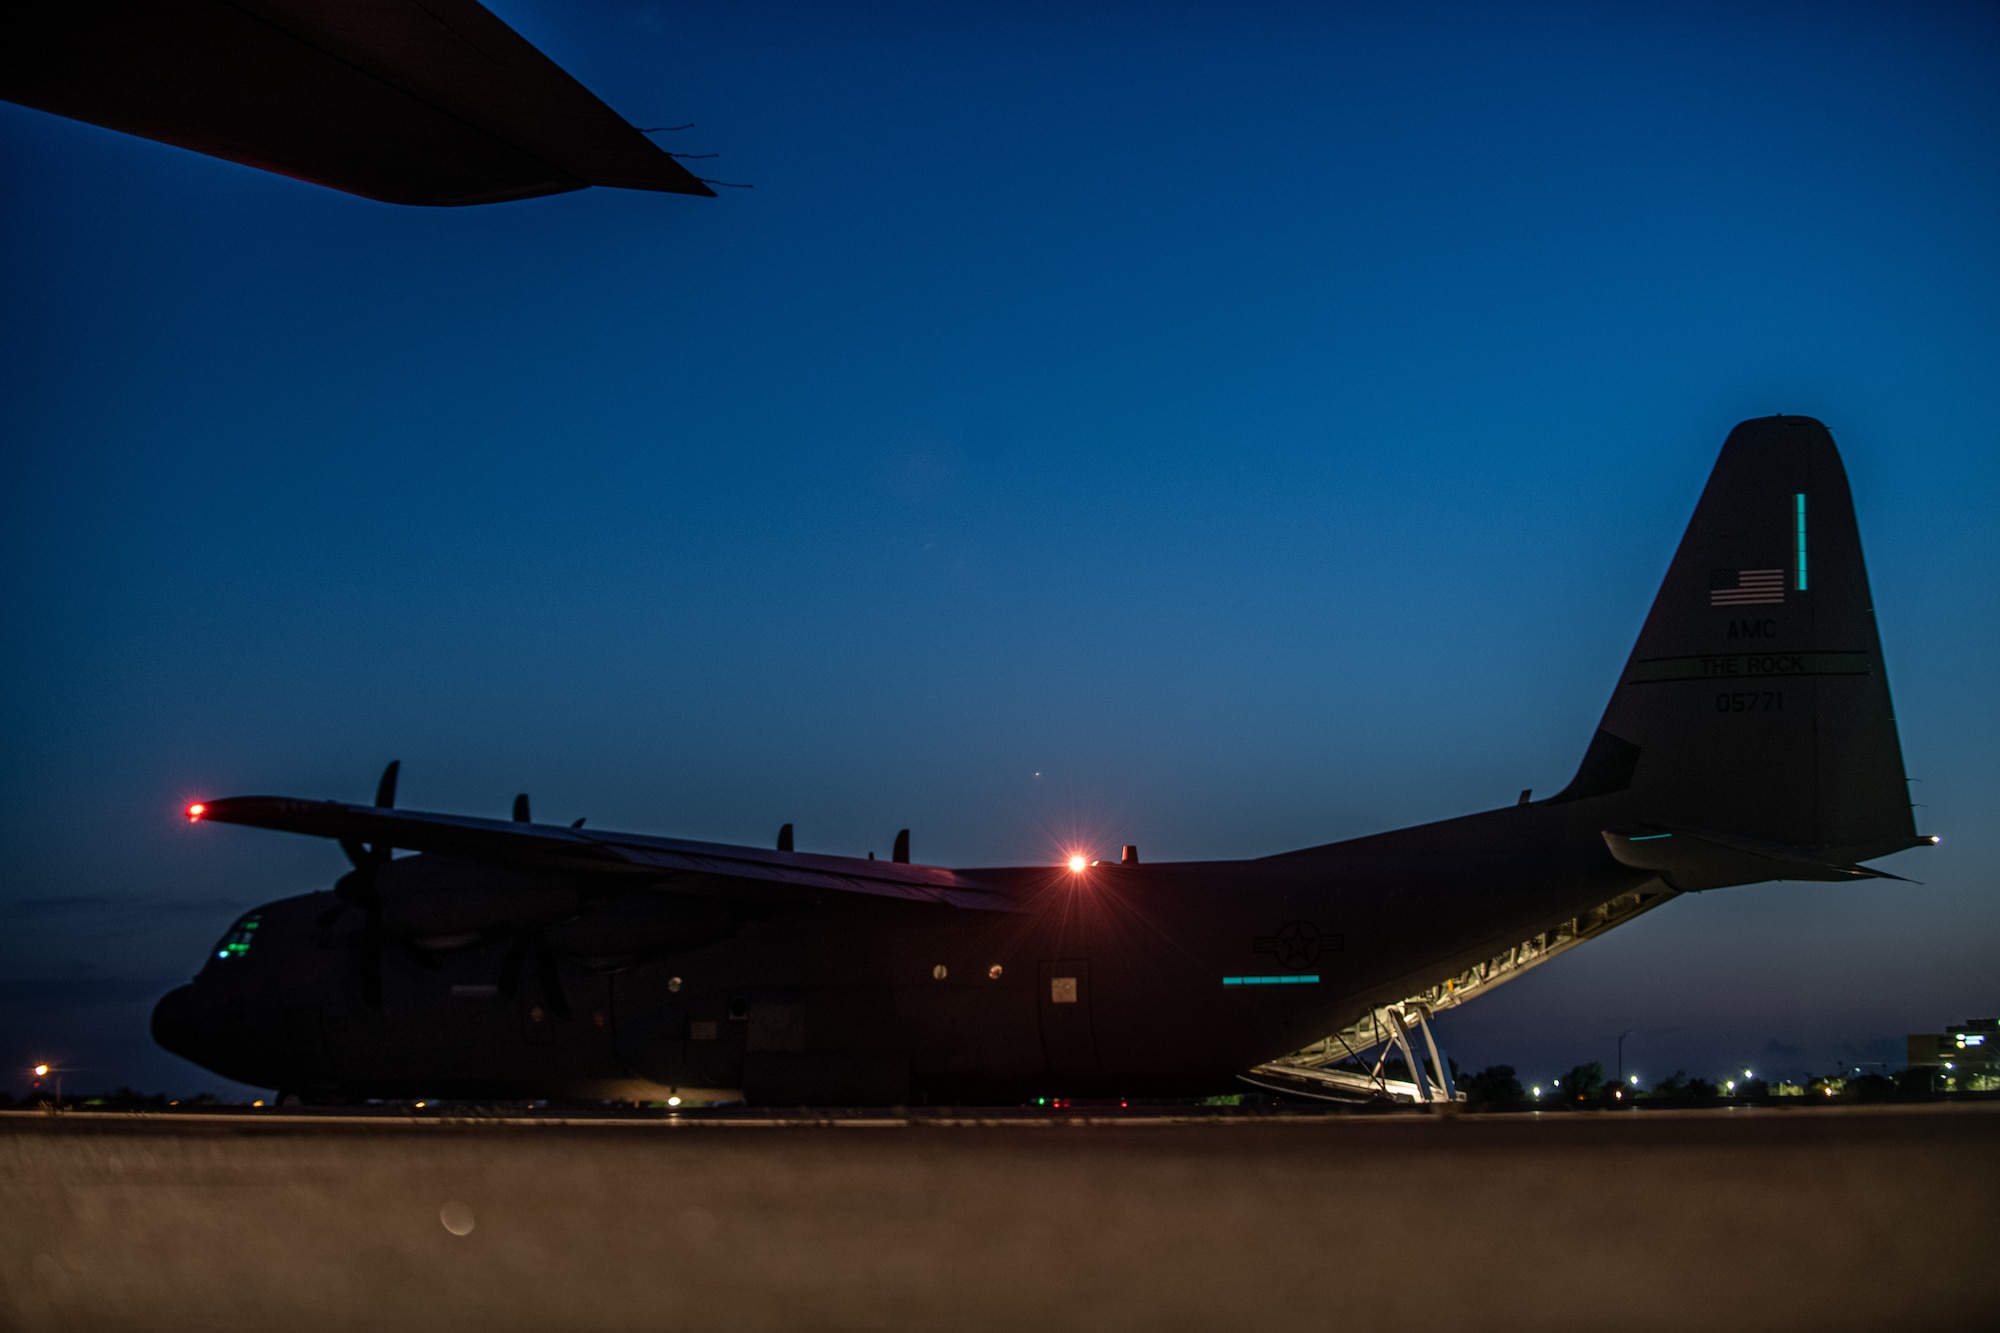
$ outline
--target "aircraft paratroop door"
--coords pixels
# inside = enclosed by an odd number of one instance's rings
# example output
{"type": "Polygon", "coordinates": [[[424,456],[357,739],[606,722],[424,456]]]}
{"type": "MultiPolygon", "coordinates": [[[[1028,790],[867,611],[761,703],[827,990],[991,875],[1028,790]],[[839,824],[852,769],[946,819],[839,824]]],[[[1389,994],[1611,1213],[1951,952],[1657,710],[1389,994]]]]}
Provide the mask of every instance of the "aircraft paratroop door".
{"type": "Polygon", "coordinates": [[[1088,960],[1058,960],[1039,963],[1038,998],[1041,1038],[1049,1070],[1054,1073],[1095,1071],[1099,1065],[1091,1018],[1091,986],[1088,960]]]}

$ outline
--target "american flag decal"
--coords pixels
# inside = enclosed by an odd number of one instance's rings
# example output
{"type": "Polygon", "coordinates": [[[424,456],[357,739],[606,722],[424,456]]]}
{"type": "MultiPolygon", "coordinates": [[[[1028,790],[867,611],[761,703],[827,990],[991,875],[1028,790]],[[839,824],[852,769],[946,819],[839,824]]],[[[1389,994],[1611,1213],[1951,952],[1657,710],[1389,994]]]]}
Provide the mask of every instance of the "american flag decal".
{"type": "Polygon", "coordinates": [[[1717,570],[1712,574],[1709,601],[1710,606],[1731,606],[1784,603],[1786,572],[1783,568],[1750,570],[1717,570]]]}

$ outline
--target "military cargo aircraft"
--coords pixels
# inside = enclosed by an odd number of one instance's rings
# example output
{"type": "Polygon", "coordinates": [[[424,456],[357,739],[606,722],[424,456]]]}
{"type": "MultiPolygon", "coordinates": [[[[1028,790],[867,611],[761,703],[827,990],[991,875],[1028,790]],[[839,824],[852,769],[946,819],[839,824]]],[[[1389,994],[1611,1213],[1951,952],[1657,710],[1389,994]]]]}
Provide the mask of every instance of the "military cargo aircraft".
{"type": "Polygon", "coordinates": [[[754,1104],[893,1104],[1206,1094],[1252,1082],[1323,1095],[1392,1092],[1377,1051],[1401,1050],[1406,1078],[1426,1098],[1451,1092],[1424,1019],[1680,894],[1773,880],[1838,881],[1887,876],[1860,863],[1935,840],[1916,834],[1850,492],[1831,434],[1816,419],[1782,415],[1733,429],[1573,780],[1553,796],[1415,827],[1251,860],[1163,864],[1075,856],[1065,864],[955,870],[910,862],[906,830],[889,862],[795,851],[789,824],[769,849],[536,824],[522,796],[509,821],[396,809],[393,763],[371,805],[259,795],[200,801],[185,810],[195,825],[236,824],[337,839],[354,866],[331,890],[266,903],[233,923],[192,983],[161,999],[152,1022],[161,1045],[231,1079],[311,1100],[418,1097],[745,1100],[754,1104]]]}

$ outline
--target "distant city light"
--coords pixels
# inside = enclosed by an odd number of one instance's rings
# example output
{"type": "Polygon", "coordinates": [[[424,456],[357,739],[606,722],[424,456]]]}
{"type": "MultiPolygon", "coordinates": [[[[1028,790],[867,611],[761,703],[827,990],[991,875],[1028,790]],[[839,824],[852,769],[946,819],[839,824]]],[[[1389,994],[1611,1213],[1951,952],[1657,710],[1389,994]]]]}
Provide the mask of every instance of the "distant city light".
{"type": "Polygon", "coordinates": [[[1629,1077],[1629,1081],[1632,1085],[1637,1086],[1640,1080],[1638,1075],[1634,1074],[1629,1077]]]}
{"type": "Polygon", "coordinates": [[[665,1100],[668,1107],[677,1107],[681,1105],[682,1099],[676,1095],[671,1095],[665,1100]]]}
{"type": "Polygon", "coordinates": [[[1532,1087],[1532,1095],[1538,1099],[1541,1095],[1541,1088],[1538,1084],[1532,1087]]]}
{"type": "Polygon", "coordinates": [[[34,1074],[38,1077],[45,1077],[49,1072],[49,1066],[46,1064],[37,1064],[33,1069],[34,1074]]]}

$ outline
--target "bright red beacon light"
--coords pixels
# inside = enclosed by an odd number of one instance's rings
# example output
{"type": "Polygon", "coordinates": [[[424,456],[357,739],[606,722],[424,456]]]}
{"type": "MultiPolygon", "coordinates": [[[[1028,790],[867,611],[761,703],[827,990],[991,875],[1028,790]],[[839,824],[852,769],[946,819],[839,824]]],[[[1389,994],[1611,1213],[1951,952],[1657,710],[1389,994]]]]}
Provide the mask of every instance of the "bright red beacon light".
{"type": "Polygon", "coordinates": [[[188,819],[192,822],[198,821],[206,814],[207,807],[205,803],[197,801],[187,805],[185,812],[188,819]]]}
{"type": "Polygon", "coordinates": [[[1087,866],[1086,858],[1078,853],[1068,858],[1068,868],[1074,873],[1081,873],[1087,866]]]}

